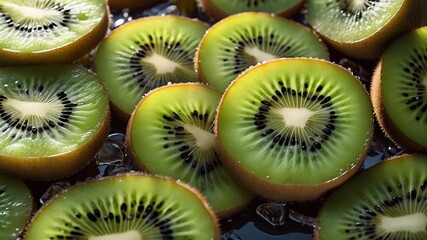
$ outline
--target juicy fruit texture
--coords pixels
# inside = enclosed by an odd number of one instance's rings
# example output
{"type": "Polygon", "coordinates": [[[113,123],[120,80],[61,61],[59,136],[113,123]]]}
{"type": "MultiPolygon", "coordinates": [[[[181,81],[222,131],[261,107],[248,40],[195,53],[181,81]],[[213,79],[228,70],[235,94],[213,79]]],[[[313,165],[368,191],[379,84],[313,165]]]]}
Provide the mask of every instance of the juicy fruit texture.
{"type": "Polygon", "coordinates": [[[387,44],[399,34],[408,30],[414,27],[424,25],[427,18],[425,11],[427,5],[426,1],[410,0],[382,1],[374,0],[348,0],[344,1],[336,0],[308,0],[307,17],[309,23],[326,41],[330,43],[339,50],[353,57],[362,58],[378,58],[387,44]]]}
{"type": "Polygon", "coordinates": [[[412,31],[395,40],[386,51],[382,60],[378,65],[372,81],[371,95],[376,114],[380,124],[389,136],[400,146],[409,151],[427,153],[427,45],[427,27],[423,27],[412,31]]]}
{"type": "Polygon", "coordinates": [[[171,179],[135,174],[110,177],[88,182],[71,188],[56,197],[42,207],[34,217],[25,234],[24,240],[70,239],[111,240],[127,239],[138,240],[148,239],[152,240],[169,239],[220,239],[219,225],[212,211],[202,196],[195,190],[186,185],[171,179]]]}
{"type": "Polygon", "coordinates": [[[65,174],[73,172],[85,165],[93,156],[99,148],[107,134],[109,119],[108,100],[105,90],[94,75],[83,69],[72,65],[48,65],[44,66],[10,67],[0,69],[0,129],[1,133],[0,140],[0,170],[24,177],[33,178],[48,178],[61,177],[65,174]]]}
{"type": "Polygon", "coordinates": [[[262,12],[273,13],[288,17],[292,15],[304,5],[304,0],[237,0],[200,0],[200,3],[205,12],[211,17],[217,20],[234,14],[245,12],[262,12]]]}
{"type": "Polygon", "coordinates": [[[302,25],[278,16],[265,13],[256,13],[253,12],[234,15],[226,18],[216,24],[210,28],[203,38],[196,54],[196,68],[201,79],[220,90],[224,91],[230,83],[233,80],[246,69],[260,62],[267,61],[278,58],[289,57],[309,57],[329,59],[329,55],[325,46],[311,30],[302,25]]]}
{"type": "Polygon", "coordinates": [[[142,18],[126,24],[115,30],[100,46],[96,55],[95,68],[109,94],[111,102],[128,118],[143,95],[156,87],[165,85],[169,82],[196,82],[197,78],[194,70],[194,56],[196,47],[208,26],[201,22],[184,17],[169,15],[167,16],[157,16],[142,18]]]}
{"type": "Polygon", "coordinates": [[[83,55],[91,49],[103,38],[108,26],[108,15],[106,9],[106,2],[103,0],[64,0],[60,1],[24,0],[0,0],[0,63],[5,64],[23,64],[49,62],[59,62],[72,61],[83,55]]]}
{"type": "Polygon", "coordinates": [[[373,239],[397,239],[418,240],[427,239],[427,167],[427,155],[405,155],[381,163],[363,172],[343,185],[329,196],[320,212],[316,229],[316,239],[320,240],[335,239],[358,239],[362,240],[373,239]]]}
{"type": "Polygon", "coordinates": [[[128,125],[127,140],[136,164],[152,173],[180,179],[194,186],[205,196],[215,212],[221,217],[232,214],[247,204],[252,198],[252,194],[245,190],[232,179],[222,166],[222,162],[215,150],[215,137],[213,133],[213,121],[215,117],[216,109],[221,97],[221,93],[208,86],[196,83],[184,83],[180,84],[174,84],[158,88],[146,95],[138,105],[128,125]]]}
{"type": "Polygon", "coordinates": [[[357,79],[345,70],[328,61],[302,58],[273,60],[250,69],[238,77],[225,92],[219,105],[215,129],[222,152],[227,157],[225,163],[236,176],[258,194],[270,198],[282,200],[304,200],[316,198],[326,191],[338,185],[355,173],[360,166],[372,135],[373,123],[372,108],[366,91],[357,79]]]}
{"type": "Polygon", "coordinates": [[[18,238],[29,220],[32,212],[33,204],[32,196],[30,191],[28,187],[20,180],[8,176],[0,175],[0,210],[1,214],[0,221],[0,238],[3,240],[14,240],[18,238]]]}

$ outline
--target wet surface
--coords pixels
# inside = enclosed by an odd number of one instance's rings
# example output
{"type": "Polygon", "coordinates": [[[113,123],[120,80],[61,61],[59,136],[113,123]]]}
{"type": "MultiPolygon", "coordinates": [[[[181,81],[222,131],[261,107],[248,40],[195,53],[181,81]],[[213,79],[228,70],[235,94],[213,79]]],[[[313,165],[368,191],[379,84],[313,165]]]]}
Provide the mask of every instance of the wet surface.
{"type": "MultiPolygon", "coordinates": [[[[275,239],[288,240],[306,240],[313,239],[313,228],[315,224],[317,212],[322,204],[323,199],[304,203],[280,203],[257,197],[247,208],[227,219],[221,220],[223,235],[222,240],[248,240],[257,239],[271,240],[275,239]]],[[[118,173],[132,171],[132,167],[124,162],[125,150],[125,139],[123,126],[118,128],[113,124],[112,131],[106,142],[93,161],[80,172],[64,180],[63,179],[52,182],[29,182],[41,206],[56,194],[74,184],[89,179],[114,175],[118,173]]],[[[125,23],[137,18],[153,15],[168,14],[180,14],[199,18],[206,22],[207,18],[199,12],[190,12],[183,14],[171,0],[147,10],[132,13],[127,9],[112,12],[113,19],[111,23],[111,30],[125,23]]],[[[362,170],[370,167],[378,163],[387,157],[393,156],[403,153],[395,145],[384,137],[383,133],[377,130],[368,152],[362,170]]],[[[374,64],[369,62],[362,66],[353,60],[341,57],[332,51],[331,56],[332,61],[339,63],[345,68],[351,70],[368,89],[370,82],[370,77],[374,64]]],[[[305,23],[302,13],[295,17],[296,20],[305,23]]]]}

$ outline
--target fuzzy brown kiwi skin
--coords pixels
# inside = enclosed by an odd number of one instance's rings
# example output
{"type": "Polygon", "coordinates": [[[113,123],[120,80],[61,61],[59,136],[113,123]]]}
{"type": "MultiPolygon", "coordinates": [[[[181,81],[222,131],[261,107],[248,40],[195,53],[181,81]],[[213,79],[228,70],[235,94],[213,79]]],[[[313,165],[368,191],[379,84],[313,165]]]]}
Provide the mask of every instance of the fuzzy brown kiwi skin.
{"type": "MultiPolygon", "coordinates": [[[[231,83],[226,90],[221,99],[217,109],[217,112],[214,124],[214,131],[216,142],[216,148],[223,161],[225,167],[235,178],[235,180],[251,191],[261,196],[272,200],[281,201],[308,201],[316,199],[320,197],[329,191],[339,186],[355,175],[363,165],[365,158],[367,154],[368,148],[372,141],[374,131],[371,132],[365,143],[365,147],[358,157],[356,163],[349,169],[341,175],[320,184],[314,185],[291,185],[277,184],[261,179],[251,172],[244,169],[228,154],[220,140],[218,128],[218,123],[221,113],[219,109],[223,102],[228,91],[227,91],[232,85],[231,83]]],[[[249,68],[240,75],[243,75],[252,70],[254,68],[249,68]]],[[[374,118],[372,118],[372,122],[370,123],[372,130],[374,127],[374,118]]],[[[327,63],[328,61],[318,59],[319,62],[327,63]]],[[[362,87],[364,91],[368,94],[365,88],[362,87]]],[[[347,71],[345,69],[341,67],[342,71],[347,71]]]]}
{"type": "MultiPolygon", "coordinates": [[[[135,117],[135,110],[131,115],[128,124],[126,128],[125,141],[125,159],[126,163],[130,164],[134,167],[132,168],[151,174],[147,168],[138,159],[134,152],[132,143],[131,138],[131,128],[133,121],[135,117]]],[[[244,208],[246,206],[239,206],[239,207],[227,209],[222,211],[216,211],[215,213],[219,219],[223,219],[227,218],[231,216],[244,208]]],[[[189,83],[174,83],[173,86],[188,85],[204,85],[213,89],[215,89],[203,83],[187,82],[189,83]]],[[[142,104],[144,97],[138,104],[135,109],[138,109],[140,104],[142,104]]],[[[168,86],[162,86],[155,89],[163,88],[168,86]]]]}
{"type": "Polygon", "coordinates": [[[43,157],[38,157],[22,158],[6,156],[0,156],[0,171],[7,174],[19,177],[23,179],[45,181],[49,181],[66,177],[75,173],[82,169],[91,162],[93,158],[105,142],[108,136],[110,128],[110,109],[107,101],[107,107],[105,112],[103,121],[100,128],[94,137],[84,145],[78,148],[62,154],[43,157]]]}
{"type": "MultiPolygon", "coordinates": [[[[143,176],[154,177],[166,180],[170,182],[173,182],[187,189],[193,193],[203,203],[215,225],[215,231],[213,240],[221,240],[221,230],[219,224],[218,218],[205,198],[197,189],[190,185],[181,181],[165,176],[144,173],[142,172],[127,172],[125,173],[120,173],[116,175],[112,176],[106,176],[101,179],[108,179],[113,180],[117,178],[129,176],[143,176]]],[[[24,230],[22,234],[24,238],[29,227],[37,218],[39,213],[43,211],[43,208],[56,200],[58,196],[59,196],[66,192],[70,191],[74,191],[79,188],[77,187],[97,182],[100,179],[92,179],[84,181],[78,182],[69,188],[65,189],[58,193],[47,201],[43,206],[34,213],[31,219],[24,230]]]]}
{"type": "Polygon", "coordinates": [[[108,6],[106,6],[104,15],[101,21],[94,29],[75,40],[65,45],[43,51],[31,52],[26,52],[12,51],[4,49],[0,49],[0,66],[30,65],[60,63],[71,63],[82,57],[93,49],[104,39],[110,24],[110,15],[108,6]]]}
{"type": "MultiPolygon", "coordinates": [[[[198,0],[200,5],[206,14],[207,15],[211,18],[216,21],[218,21],[230,15],[226,13],[221,10],[213,4],[211,0],[198,0]]],[[[299,3],[292,7],[282,12],[276,13],[274,14],[284,17],[290,17],[294,15],[304,6],[305,2],[305,0],[301,0],[300,3],[299,3]]]]}
{"type": "Polygon", "coordinates": [[[407,151],[407,152],[427,154],[427,148],[417,143],[408,137],[394,124],[392,120],[389,116],[382,100],[382,94],[381,79],[383,74],[382,69],[382,61],[380,61],[377,66],[372,77],[370,93],[371,95],[371,99],[377,121],[379,124],[384,134],[394,143],[401,148],[407,151]]]}
{"type": "Polygon", "coordinates": [[[128,8],[134,10],[138,10],[147,8],[153,6],[162,2],[165,2],[165,0],[108,0],[108,5],[109,5],[111,9],[121,9],[128,8]]]}
{"type": "Polygon", "coordinates": [[[319,34],[324,41],[337,50],[351,57],[361,59],[371,60],[380,58],[388,44],[399,35],[416,28],[424,26],[427,22],[427,15],[424,10],[427,9],[427,1],[423,0],[406,0],[401,7],[394,18],[389,21],[386,25],[377,32],[366,38],[355,42],[339,42],[324,36],[320,32],[319,34]]]}
{"type": "MultiPolygon", "coordinates": [[[[378,164],[387,164],[388,162],[395,161],[399,161],[399,159],[400,159],[413,156],[415,154],[404,154],[397,156],[393,156],[383,160],[378,164]]],[[[314,240],[321,240],[319,234],[320,229],[319,228],[319,219],[317,219],[316,222],[316,224],[314,228],[314,240]]],[[[319,211],[318,216],[320,216],[320,212],[324,210],[323,209],[322,207],[319,211]]]]}

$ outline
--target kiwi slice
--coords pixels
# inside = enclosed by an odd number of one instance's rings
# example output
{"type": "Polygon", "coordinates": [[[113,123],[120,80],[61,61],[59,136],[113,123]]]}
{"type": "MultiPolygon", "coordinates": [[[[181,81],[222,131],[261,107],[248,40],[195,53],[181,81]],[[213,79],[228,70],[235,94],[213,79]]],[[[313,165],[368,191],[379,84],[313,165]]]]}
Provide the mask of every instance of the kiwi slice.
{"type": "Polygon", "coordinates": [[[108,5],[113,9],[118,9],[129,8],[133,10],[142,9],[147,8],[165,1],[166,0],[108,0],[108,5]]]}
{"type": "Polygon", "coordinates": [[[152,173],[168,176],[185,181],[194,186],[205,196],[215,212],[221,217],[229,216],[246,205],[252,198],[252,194],[237,184],[225,170],[222,165],[222,161],[215,150],[215,137],[213,133],[213,122],[215,117],[216,109],[221,97],[220,92],[208,86],[198,83],[174,84],[158,88],[146,95],[138,105],[130,120],[127,131],[127,144],[129,152],[137,166],[152,173]]]}
{"type": "Polygon", "coordinates": [[[371,92],[372,101],[377,118],[382,128],[390,138],[400,146],[410,152],[414,152],[427,153],[427,45],[427,27],[423,27],[407,33],[394,41],[386,51],[382,59],[378,64],[372,79],[371,92]]]}
{"type": "Polygon", "coordinates": [[[93,74],[82,68],[71,65],[45,65],[41,66],[30,66],[0,68],[0,171],[26,178],[46,180],[63,177],[77,171],[90,161],[103,143],[107,136],[109,127],[109,117],[108,98],[102,85],[93,74]]]}
{"type": "Polygon", "coordinates": [[[220,90],[224,91],[230,83],[233,80],[242,72],[249,67],[261,62],[284,57],[309,57],[329,59],[329,55],[326,47],[310,29],[300,24],[284,18],[266,13],[247,12],[230,16],[213,25],[201,40],[196,56],[195,66],[200,79],[206,82],[220,90]]]}
{"type": "Polygon", "coordinates": [[[83,183],[70,188],[46,204],[36,213],[24,235],[25,240],[87,239],[92,240],[140,240],[185,239],[216,240],[220,239],[220,231],[216,217],[206,201],[197,190],[179,181],[167,178],[157,177],[134,173],[125,175],[104,178],[83,183]]]}
{"type": "Polygon", "coordinates": [[[96,71],[107,90],[115,112],[122,120],[128,120],[133,110],[144,94],[157,87],[165,85],[170,82],[194,82],[198,80],[194,70],[194,57],[197,45],[207,29],[208,25],[199,21],[185,17],[172,15],[165,16],[155,16],[143,18],[129,22],[114,30],[111,35],[106,38],[100,46],[96,54],[95,65],[96,71]]]}
{"type": "Polygon", "coordinates": [[[60,63],[72,62],[87,53],[97,45],[104,37],[108,28],[109,22],[109,13],[105,0],[4,0],[0,0],[0,65],[30,64],[53,63],[60,63]]]}
{"type": "Polygon", "coordinates": [[[335,48],[352,57],[367,59],[372,59],[380,57],[388,43],[402,33],[414,28],[423,26],[427,21],[427,14],[424,13],[427,8],[427,1],[423,0],[397,0],[393,1],[379,0],[308,0],[307,17],[309,24],[329,43],[335,48]]]}
{"type": "Polygon", "coordinates": [[[0,239],[5,240],[16,240],[24,229],[30,218],[33,208],[33,199],[30,191],[26,184],[19,179],[4,175],[0,175],[0,239]]]}
{"type": "Polygon", "coordinates": [[[263,12],[272,13],[286,17],[294,15],[304,4],[305,0],[199,0],[201,6],[207,15],[216,20],[218,20],[234,14],[245,12],[263,12]]]}
{"type": "Polygon", "coordinates": [[[385,161],[359,174],[332,193],[325,202],[318,216],[318,223],[315,229],[315,239],[319,240],[340,239],[353,240],[384,239],[391,239],[422,240],[427,239],[427,155],[402,155],[385,161]]]}
{"type": "Polygon", "coordinates": [[[218,108],[215,127],[221,155],[225,157],[224,164],[243,183],[259,195],[276,200],[307,200],[316,198],[330,189],[339,185],[357,172],[361,165],[373,134],[373,110],[367,93],[361,84],[351,73],[339,66],[325,60],[305,58],[290,58],[273,60],[250,69],[238,77],[224,93],[218,108]]]}

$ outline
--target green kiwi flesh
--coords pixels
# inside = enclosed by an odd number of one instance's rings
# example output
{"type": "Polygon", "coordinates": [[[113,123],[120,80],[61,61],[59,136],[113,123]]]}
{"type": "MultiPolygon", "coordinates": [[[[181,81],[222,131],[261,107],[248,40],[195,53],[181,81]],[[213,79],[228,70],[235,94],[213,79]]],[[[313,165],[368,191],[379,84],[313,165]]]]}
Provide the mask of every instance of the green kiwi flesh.
{"type": "Polygon", "coordinates": [[[381,102],[381,107],[375,109],[381,120],[385,128],[390,127],[384,121],[389,123],[399,129],[399,133],[389,129],[385,130],[394,141],[404,148],[412,151],[416,151],[414,146],[419,146],[417,151],[427,153],[427,49],[427,27],[423,27],[412,31],[394,41],[386,51],[380,64],[380,69],[381,73],[374,81],[379,82],[378,87],[370,90],[375,91],[381,91],[380,95],[381,99],[375,100],[381,102]],[[409,140],[406,141],[402,140],[402,135],[409,140]]]}
{"type": "Polygon", "coordinates": [[[352,57],[367,59],[375,59],[381,56],[386,46],[395,38],[401,34],[412,29],[425,25],[427,18],[425,11],[427,7],[427,2],[423,0],[398,0],[394,1],[374,0],[327,0],[321,1],[313,0],[309,0],[307,6],[307,19],[309,24],[329,43],[335,48],[352,57]]]}
{"type": "Polygon", "coordinates": [[[216,19],[219,19],[231,15],[244,12],[264,12],[284,15],[285,16],[289,16],[295,13],[303,4],[304,0],[199,0],[203,8],[208,15],[216,19]]]}
{"type": "Polygon", "coordinates": [[[364,159],[365,151],[369,145],[373,130],[373,112],[367,92],[356,78],[343,68],[324,60],[304,58],[289,58],[273,60],[249,69],[241,75],[231,84],[222,97],[216,118],[215,129],[222,155],[226,156],[225,165],[245,184],[258,194],[269,198],[283,200],[306,200],[318,197],[327,190],[338,185],[357,171],[364,159]]]}
{"type": "Polygon", "coordinates": [[[387,160],[359,174],[332,193],[327,199],[319,213],[316,231],[316,240],[342,239],[344,240],[393,239],[420,240],[427,239],[427,155],[404,155],[387,160]]]}
{"type": "Polygon", "coordinates": [[[4,175],[0,175],[0,239],[5,240],[16,240],[20,235],[29,221],[33,208],[33,201],[31,193],[26,184],[19,179],[4,175]]]}
{"type": "Polygon", "coordinates": [[[311,57],[316,58],[329,59],[328,50],[316,35],[308,28],[300,24],[281,17],[265,13],[248,12],[230,16],[213,25],[205,35],[202,40],[196,54],[196,68],[200,78],[221,91],[224,91],[230,83],[233,80],[246,69],[260,62],[286,57],[311,57]]]}
{"type": "MultiPolygon", "coordinates": [[[[106,0],[72,0],[60,1],[56,0],[52,1],[34,0],[0,0],[0,49],[4,51],[20,53],[39,53],[59,49],[75,41],[94,30],[101,22],[109,22],[104,20],[106,13],[106,0]]],[[[7,62],[7,60],[0,56],[1,62],[7,62]]],[[[93,46],[90,40],[85,43],[93,46]]],[[[91,36],[94,39],[100,37],[91,36]]]]}
{"type": "Polygon", "coordinates": [[[172,177],[188,183],[195,187],[205,196],[215,212],[221,217],[230,215],[247,205],[252,198],[252,194],[239,185],[222,166],[222,161],[215,150],[215,137],[213,133],[213,122],[215,117],[216,109],[221,97],[220,92],[206,85],[198,83],[182,83],[180,84],[173,84],[155,89],[144,97],[137,107],[130,120],[127,134],[128,146],[137,165],[152,173],[172,177]]]}
{"type": "Polygon", "coordinates": [[[399,10],[405,1],[405,0],[388,1],[368,0],[359,1],[351,0],[339,1],[341,0],[333,0],[319,1],[309,0],[307,17],[311,25],[318,31],[330,38],[332,38],[342,42],[354,42],[366,38],[380,30],[383,26],[393,18],[399,10]]]}
{"type": "Polygon", "coordinates": [[[110,177],[89,181],[72,187],[48,202],[37,212],[24,234],[24,240],[30,240],[85,239],[90,240],[142,240],[183,239],[220,240],[220,230],[215,216],[203,197],[193,188],[176,180],[133,173],[125,175],[110,177]]]}
{"type": "Polygon", "coordinates": [[[47,178],[60,177],[68,171],[75,171],[90,161],[104,140],[108,131],[109,116],[108,99],[106,92],[96,76],[84,69],[73,65],[45,65],[43,66],[32,66],[10,67],[0,69],[0,171],[8,172],[22,177],[35,178],[47,178]]]}
{"type": "Polygon", "coordinates": [[[142,18],[126,24],[113,31],[111,35],[106,38],[97,51],[95,62],[96,71],[108,91],[112,104],[125,114],[128,118],[143,95],[153,89],[171,82],[197,82],[197,77],[194,71],[194,57],[197,45],[207,29],[209,25],[186,17],[168,15],[142,18]]]}

